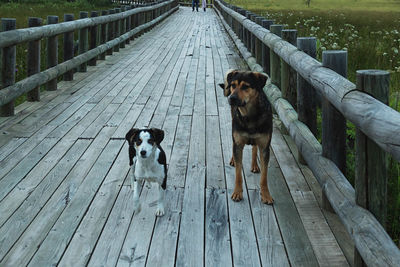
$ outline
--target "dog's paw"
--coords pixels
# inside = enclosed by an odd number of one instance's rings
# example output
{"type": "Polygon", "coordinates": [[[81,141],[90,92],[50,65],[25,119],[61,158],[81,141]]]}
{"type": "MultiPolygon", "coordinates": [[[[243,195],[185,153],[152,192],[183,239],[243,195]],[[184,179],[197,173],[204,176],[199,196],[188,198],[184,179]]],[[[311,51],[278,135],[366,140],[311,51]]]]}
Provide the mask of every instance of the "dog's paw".
{"type": "Polygon", "coordinates": [[[156,211],[155,215],[159,217],[163,216],[165,212],[164,211],[164,207],[162,206],[158,206],[156,211]]]}
{"type": "Polygon", "coordinates": [[[261,197],[261,201],[265,204],[271,205],[275,202],[274,201],[270,194],[265,193],[261,192],[260,193],[261,197]]]}
{"type": "Polygon", "coordinates": [[[260,171],[260,169],[257,163],[253,164],[252,164],[251,168],[251,172],[254,173],[259,173],[260,171]]]}
{"type": "Polygon", "coordinates": [[[241,191],[234,191],[231,196],[232,200],[237,202],[242,200],[243,198],[243,192],[241,191]]]}
{"type": "Polygon", "coordinates": [[[230,165],[231,166],[235,166],[234,158],[232,157],[229,163],[230,165]]]}

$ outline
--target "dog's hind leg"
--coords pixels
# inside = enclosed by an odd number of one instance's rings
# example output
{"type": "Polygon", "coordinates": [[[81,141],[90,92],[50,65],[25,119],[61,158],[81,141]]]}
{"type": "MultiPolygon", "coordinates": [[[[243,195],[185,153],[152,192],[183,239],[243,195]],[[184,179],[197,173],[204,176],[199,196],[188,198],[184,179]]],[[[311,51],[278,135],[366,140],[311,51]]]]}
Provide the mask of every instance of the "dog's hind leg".
{"type": "Polygon", "coordinates": [[[257,162],[257,145],[253,145],[252,148],[252,154],[251,171],[253,173],[259,173],[260,171],[260,169],[257,162]]]}
{"type": "Polygon", "coordinates": [[[274,201],[270,194],[268,186],[267,179],[268,166],[270,155],[270,149],[269,145],[261,147],[260,148],[261,168],[260,189],[260,193],[262,202],[269,205],[273,204],[274,201]]]}
{"type": "Polygon", "coordinates": [[[242,161],[243,149],[244,145],[239,145],[235,143],[233,145],[233,156],[235,164],[235,186],[234,191],[231,197],[234,201],[241,201],[243,198],[243,189],[242,185],[243,181],[242,176],[242,161]]]}
{"type": "Polygon", "coordinates": [[[164,199],[165,189],[162,188],[160,184],[158,184],[158,200],[157,205],[156,216],[163,216],[164,214],[164,199]]]}

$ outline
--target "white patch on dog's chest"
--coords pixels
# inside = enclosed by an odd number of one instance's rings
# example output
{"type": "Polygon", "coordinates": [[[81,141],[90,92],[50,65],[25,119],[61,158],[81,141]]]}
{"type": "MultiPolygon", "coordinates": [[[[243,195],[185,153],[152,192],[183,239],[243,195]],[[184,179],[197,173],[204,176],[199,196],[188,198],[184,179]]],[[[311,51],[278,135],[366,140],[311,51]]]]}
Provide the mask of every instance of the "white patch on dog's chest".
{"type": "Polygon", "coordinates": [[[135,172],[134,172],[136,180],[145,180],[151,182],[156,182],[160,184],[162,183],[165,175],[164,170],[164,166],[159,163],[158,160],[159,155],[160,151],[159,152],[158,148],[154,156],[154,157],[144,159],[139,157],[138,158],[136,162],[135,172]]]}

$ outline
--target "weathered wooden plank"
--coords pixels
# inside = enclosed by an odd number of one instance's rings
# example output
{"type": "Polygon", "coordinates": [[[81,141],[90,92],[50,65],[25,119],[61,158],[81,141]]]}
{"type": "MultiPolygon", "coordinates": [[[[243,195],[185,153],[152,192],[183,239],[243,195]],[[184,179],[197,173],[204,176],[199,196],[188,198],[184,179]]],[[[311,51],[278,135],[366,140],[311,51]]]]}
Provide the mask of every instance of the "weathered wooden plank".
{"type": "MultiPolygon", "coordinates": [[[[86,213],[75,232],[64,253],[61,259],[58,263],[59,266],[84,265],[87,265],[98,239],[109,216],[129,170],[129,166],[127,158],[128,145],[126,142],[120,151],[107,175],[104,179],[86,213]]],[[[112,144],[113,145],[118,146],[122,141],[112,144]]]]}
{"type": "Polygon", "coordinates": [[[77,140],[73,147],[69,150],[61,160],[43,180],[35,190],[33,190],[18,209],[14,208],[11,210],[9,205],[0,204],[1,218],[0,227],[0,233],[2,237],[0,240],[0,257],[1,259],[23,233],[35,217],[40,211],[42,207],[46,205],[47,201],[51,198],[52,194],[64,180],[64,179],[74,166],[90,144],[92,142],[88,140],[77,140]],[[6,214],[13,214],[10,216],[6,214]]]}
{"type": "Polygon", "coordinates": [[[219,122],[218,117],[214,116],[206,116],[206,149],[205,147],[207,158],[207,188],[211,188],[220,189],[226,188],[225,178],[224,171],[224,165],[222,156],[222,152],[220,136],[219,122]]]}
{"type": "Polygon", "coordinates": [[[111,140],[106,147],[81,185],[78,189],[68,205],[55,223],[38,250],[31,260],[30,264],[43,266],[44,265],[57,264],[62,256],[67,245],[71,239],[79,224],[86,212],[94,196],[103,180],[113,163],[114,159],[122,147],[123,141],[119,140],[111,140]]]}
{"type": "Polygon", "coordinates": [[[181,188],[169,187],[166,192],[165,197],[165,215],[158,218],[154,227],[152,242],[148,253],[146,265],[149,266],[173,266],[175,261],[176,250],[180,218],[181,216],[183,197],[183,189],[181,188]],[[164,238],[156,238],[161,236],[164,238]]]}
{"type": "Polygon", "coordinates": [[[4,247],[4,251],[0,254],[1,264],[6,264],[6,262],[18,262],[22,265],[30,260],[51,229],[54,224],[75,195],[82,182],[89,172],[106,145],[109,138],[115,129],[109,128],[105,128],[93,142],[74,167],[65,178],[63,183],[57,189],[50,199],[35,218],[29,225],[15,244],[9,244],[9,246],[13,246],[10,251],[4,247]],[[4,258],[5,252],[8,255],[4,258]]]}
{"type": "Polygon", "coordinates": [[[28,139],[26,138],[13,138],[6,144],[0,148],[0,161],[4,161],[3,160],[23,143],[28,139]]]}
{"type": "Polygon", "coordinates": [[[205,196],[204,192],[205,188],[206,170],[206,157],[205,152],[206,148],[205,141],[205,134],[204,130],[206,123],[204,115],[200,115],[194,114],[192,122],[188,162],[188,169],[186,174],[181,221],[177,251],[176,265],[181,266],[204,266],[204,245],[200,245],[204,243],[204,210],[205,196]]]}
{"type": "Polygon", "coordinates": [[[131,109],[127,114],[124,120],[123,121],[124,123],[119,125],[112,138],[125,138],[126,133],[135,125],[136,121],[140,114],[143,108],[143,106],[141,105],[135,105],[137,104],[133,105],[131,109]]]}
{"type": "Polygon", "coordinates": [[[263,266],[289,266],[289,263],[284,244],[283,242],[275,215],[273,206],[265,205],[260,201],[260,194],[259,190],[249,190],[249,197],[252,208],[252,212],[257,239],[261,260],[263,266]]]}
{"type": "Polygon", "coordinates": [[[229,224],[228,211],[226,199],[230,197],[226,193],[226,189],[216,189],[212,188],[210,189],[206,189],[206,203],[205,221],[206,219],[205,226],[205,266],[211,267],[218,266],[232,266],[232,258],[230,242],[229,224]]]}

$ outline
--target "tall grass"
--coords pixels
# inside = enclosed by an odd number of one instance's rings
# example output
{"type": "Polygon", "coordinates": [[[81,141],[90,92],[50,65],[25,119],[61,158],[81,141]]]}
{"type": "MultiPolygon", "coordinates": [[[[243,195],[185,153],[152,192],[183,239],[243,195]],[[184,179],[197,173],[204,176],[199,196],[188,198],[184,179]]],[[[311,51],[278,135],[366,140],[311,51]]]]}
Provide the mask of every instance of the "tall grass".
{"type": "MultiPolygon", "coordinates": [[[[311,1],[311,8],[307,8],[304,2],[291,0],[284,1],[264,0],[233,0],[228,2],[252,11],[263,16],[274,20],[276,24],[284,24],[286,29],[297,29],[299,37],[306,36],[313,36],[317,38],[317,58],[321,61],[322,50],[338,50],[342,49],[348,51],[348,79],[355,83],[356,77],[356,70],[365,69],[382,69],[390,72],[390,106],[399,111],[400,105],[400,2],[377,0],[337,1],[325,0],[311,1]]],[[[400,165],[389,157],[388,168],[388,218],[387,229],[393,240],[400,245],[400,165]]],[[[347,171],[346,176],[353,185],[354,183],[355,157],[354,153],[355,135],[355,128],[353,124],[347,123],[347,171]]]]}

